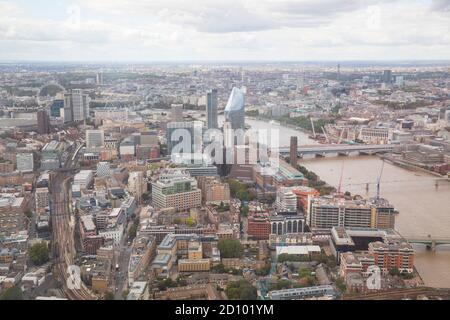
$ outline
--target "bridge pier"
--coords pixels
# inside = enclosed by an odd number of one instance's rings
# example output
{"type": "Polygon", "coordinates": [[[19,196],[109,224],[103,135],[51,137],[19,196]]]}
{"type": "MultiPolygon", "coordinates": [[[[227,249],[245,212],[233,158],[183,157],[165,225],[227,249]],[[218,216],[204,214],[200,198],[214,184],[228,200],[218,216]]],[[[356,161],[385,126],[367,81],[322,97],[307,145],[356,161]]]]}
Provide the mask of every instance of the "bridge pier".
{"type": "Polygon", "coordinates": [[[315,154],[317,158],[318,157],[325,157],[326,155],[325,151],[324,153],[317,153],[315,154]]]}
{"type": "Polygon", "coordinates": [[[338,152],[338,156],[349,156],[349,152],[338,152]]]}

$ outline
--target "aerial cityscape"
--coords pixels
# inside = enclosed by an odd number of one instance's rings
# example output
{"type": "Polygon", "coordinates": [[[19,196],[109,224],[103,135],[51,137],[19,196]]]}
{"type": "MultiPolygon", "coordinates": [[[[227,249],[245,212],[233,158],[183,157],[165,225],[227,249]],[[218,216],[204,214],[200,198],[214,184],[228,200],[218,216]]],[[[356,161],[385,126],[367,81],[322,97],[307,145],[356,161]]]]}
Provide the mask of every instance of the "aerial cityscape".
{"type": "MultiPolygon", "coordinates": [[[[358,51],[359,41],[347,44],[352,54],[341,47],[349,40],[337,37],[335,43],[326,48],[327,36],[322,23],[332,26],[352,11],[358,20],[366,10],[377,21],[367,27],[372,34],[392,6],[406,6],[402,1],[384,5],[379,1],[354,7],[345,1],[335,1],[337,15],[313,13],[327,8],[314,1],[273,1],[232,1],[237,10],[255,4],[254,10],[227,11],[220,0],[213,9],[199,9],[204,0],[187,7],[183,1],[143,1],[123,9],[119,1],[75,1],[71,7],[63,1],[53,10],[49,1],[34,16],[35,4],[30,1],[0,1],[0,9],[20,18],[0,15],[0,122],[0,300],[361,300],[450,300],[450,79],[449,2],[413,3],[409,9],[419,18],[423,9],[431,16],[423,19],[431,38],[423,44],[418,33],[417,48],[388,35],[375,44],[378,55],[368,49],[369,39],[358,51]],[[107,42],[96,37],[120,11],[136,15],[136,22],[145,24],[140,31],[132,31],[133,24],[125,17],[122,31],[112,29],[107,42]],[[304,30],[305,47],[318,47],[317,54],[297,52],[298,42],[289,53],[292,30],[304,30]],[[224,35],[224,53],[212,38],[210,52],[198,41],[202,33],[224,35]],[[144,32],[154,24],[156,31],[164,27],[165,19],[177,35],[154,39],[144,32]],[[69,15],[68,26],[51,19],[60,11],[69,15]],[[223,8],[233,25],[214,21],[223,8]],[[156,10],[154,21],[141,22],[145,10],[156,10]],[[307,39],[317,19],[317,44],[307,39]],[[298,4],[304,24],[292,21],[298,4]],[[384,55],[397,47],[382,42],[399,41],[397,54],[384,55]],[[239,51],[229,43],[229,33],[235,34],[239,51]],[[275,49],[257,49],[276,38],[275,49]],[[156,47],[148,59],[137,53],[156,47]],[[47,19],[34,28],[40,14],[47,19]],[[197,49],[186,49],[189,38],[197,49]],[[286,14],[286,22],[273,24],[286,14]],[[197,9],[199,21],[191,22],[197,9]],[[93,18],[98,11],[102,24],[93,18]],[[121,46],[131,36],[130,46],[121,46]],[[81,30],[69,24],[82,24],[81,30]]],[[[400,15],[395,24],[409,26],[412,18],[400,15]]]]}

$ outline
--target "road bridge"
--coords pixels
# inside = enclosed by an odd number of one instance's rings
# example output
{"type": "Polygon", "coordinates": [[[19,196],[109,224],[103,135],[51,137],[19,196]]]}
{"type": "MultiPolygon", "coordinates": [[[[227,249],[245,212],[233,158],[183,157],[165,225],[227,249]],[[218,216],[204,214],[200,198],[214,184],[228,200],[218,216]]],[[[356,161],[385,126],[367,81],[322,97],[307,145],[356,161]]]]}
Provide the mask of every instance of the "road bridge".
{"type": "MultiPolygon", "coordinates": [[[[306,146],[298,146],[298,155],[300,158],[306,155],[323,156],[330,154],[335,154],[348,156],[351,152],[352,153],[356,152],[360,154],[371,155],[375,154],[380,153],[392,152],[394,149],[394,145],[352,145],[338,144],[334,145],[328,145],[306,146]]],[[[290,152],[290,147],[280,147],[278,150],[280,155],[288,155],[290,152]]]]}
{"type": "Polygon", "coordinates": [[[450,237],[440,237],[426,236],[428,237],[422,236],[423,237],[417,236],[414,236],[410,237],[405,237],[405,238],[409,243],[414,244],[422,244],[426,245],[427,249],[430,250],[435,251],[437,246],[442,245],[450,245],[450,237]]]}

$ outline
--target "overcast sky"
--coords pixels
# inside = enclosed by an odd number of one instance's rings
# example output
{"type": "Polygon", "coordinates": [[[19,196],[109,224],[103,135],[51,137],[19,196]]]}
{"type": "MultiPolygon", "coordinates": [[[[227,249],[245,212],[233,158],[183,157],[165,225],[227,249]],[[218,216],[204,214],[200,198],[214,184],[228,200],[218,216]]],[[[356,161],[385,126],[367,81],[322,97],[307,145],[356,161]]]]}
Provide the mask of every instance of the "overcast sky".
{"type": "Polygon", "coordinates": [[[228,0],[12,0],[0,0],[0,60],[89,61],[158,61],[209,60],[411,60],[450,59],[450,0],[228,0]]]}

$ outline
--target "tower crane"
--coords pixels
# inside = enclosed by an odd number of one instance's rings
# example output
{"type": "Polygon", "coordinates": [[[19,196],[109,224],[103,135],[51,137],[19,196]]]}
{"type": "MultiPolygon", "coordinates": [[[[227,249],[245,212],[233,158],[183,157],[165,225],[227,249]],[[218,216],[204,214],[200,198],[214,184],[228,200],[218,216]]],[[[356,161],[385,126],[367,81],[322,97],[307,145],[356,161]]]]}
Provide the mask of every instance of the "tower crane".
{"type": "Polygon", "coordinates": [[[383,172],[385,163],[383,160],[382,166],[380,172],[380,174],[377,181],[377,192],[376,199],[379,200],[380,198],[380,189],[381,179],[383,172]]]}

